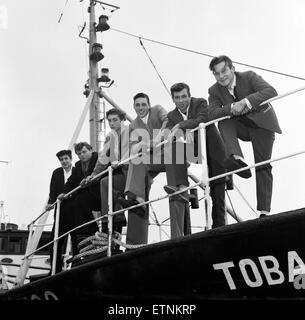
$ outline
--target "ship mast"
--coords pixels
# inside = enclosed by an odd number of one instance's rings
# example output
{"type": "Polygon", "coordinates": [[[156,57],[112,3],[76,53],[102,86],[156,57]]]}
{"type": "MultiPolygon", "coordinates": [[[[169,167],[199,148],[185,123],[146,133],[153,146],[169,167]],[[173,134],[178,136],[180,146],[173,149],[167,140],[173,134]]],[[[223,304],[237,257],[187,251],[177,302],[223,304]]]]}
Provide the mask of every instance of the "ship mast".
{"type": "MultiPolygon", "coordinates": [[[[89,108],[89,121],[90,139],[90,143],[95,151],[99,151],[100,145],[99,133],[101,130],[101,122],[105,120],[105,113],[100,120],[101,111],[100,110],[100,97],[103,97],[102,87],[108,88],[112,85],[114,81],[111,81],[108,76],[108,69],[106,68],[102,69],[101,77],[99,78],[98,64],[104,57],[101,51],[103,47],[102,44],[97,42],[97,31],[103,32],[108,30],[110,28],[107,22],[108,20],[108,15],[104,14],[100,15],[97,24],[95,20],[95,6],[98,2],[104,10],[109,7],[111,8],[111,13],[120,8],[114,5],[96,0],[90,0],[90,5],[88,9],[89,15],[89,82],[89,89],[94,91],[94,95],[89,108]],[[99,82],[109,83],[107,84],[109,85],[99,86],[99,82]],[[104,69],[105,74],[102,73],[104,69]]],[[[103,114],[105,112],[105,105],[103,104],[103,114]]]]}
{"type": "Polygon", "coordinates": [[[91,104],[89,108],[89,117],[90,143],[94,150],[97,151],[99,150],[98,142],[99,114],[99,103],[98,84],[97,80],[98,76],[98,59],[91,59],[94,48],[94,44],[98,41],[96,41],[96,31],[95,24],[96,26],[95,17],[95,1],[90,0],[89,15],[89,24],[90,28],[89,35],[89,79],[89,86],[90,90],[94,90],[94,96],[92,100],[91,104]]]}

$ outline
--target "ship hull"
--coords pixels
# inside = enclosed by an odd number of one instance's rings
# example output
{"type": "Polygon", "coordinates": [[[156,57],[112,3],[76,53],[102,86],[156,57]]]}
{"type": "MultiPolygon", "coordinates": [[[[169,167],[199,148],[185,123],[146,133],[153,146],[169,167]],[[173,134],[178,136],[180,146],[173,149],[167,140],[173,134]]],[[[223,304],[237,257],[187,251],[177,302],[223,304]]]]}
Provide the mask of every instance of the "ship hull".
{"type": "Polygon", "coordinates": [[[221,299],[301,299],[305,297],[302,285],[302,275],[298,276],[305,260],[305,208],[275,215],[261,219],[256,219],[203,232],[172,240],[162,242],[110,257],[100,257],[93,261],[86,262],[67,271],[32,282],[19,288],[13,289],[1,295],[0,299],[7,300],[28,300],[39,299],[43,300],[60,299],[67,300],[114,299],[127,300],[166,299],[190,299],[194,300],[221,299]]]}

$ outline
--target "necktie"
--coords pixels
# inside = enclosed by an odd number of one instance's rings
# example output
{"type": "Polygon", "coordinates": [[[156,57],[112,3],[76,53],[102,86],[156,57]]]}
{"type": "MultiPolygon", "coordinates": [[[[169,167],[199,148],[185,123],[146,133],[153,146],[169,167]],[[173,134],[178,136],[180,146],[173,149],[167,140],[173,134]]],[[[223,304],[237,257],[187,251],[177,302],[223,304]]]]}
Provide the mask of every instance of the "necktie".
{"type": "Polygon", "coordinates": [[[121,134],[120,132],[118,139],[118,161],[122,160],[121,159],[121,134]]]}
{"type": "Polygon", "coordinates": [[[239,101],[237,94],[236,87],[237,86],[234,86],[233,91],[235,99],[235,101],[239,101]]]}

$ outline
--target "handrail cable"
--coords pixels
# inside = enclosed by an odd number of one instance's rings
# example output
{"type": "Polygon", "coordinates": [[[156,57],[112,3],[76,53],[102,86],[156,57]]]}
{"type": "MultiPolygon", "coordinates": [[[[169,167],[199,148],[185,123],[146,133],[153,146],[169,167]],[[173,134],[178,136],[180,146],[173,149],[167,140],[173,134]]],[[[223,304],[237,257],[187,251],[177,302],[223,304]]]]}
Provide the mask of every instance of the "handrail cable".
{"type": "MultiPolygon", "coordinates": [[[[207,181],[200,181],[194,185],[190,187],[177,191],[175,193],[159,198],[130,207],[130,209],[136,208],[146,204],[164,199],[170,196],[174,196],[186,191],[193,187],[198,186],[202,183],[210,182],[216,180],[234,173],[240,172],[249,169],[254,168],[258,166],[285,159],[300,154],[305,153],[305,151],[301,151],[299,152],[293,153],[286,156],[264,161],[245,167],[210,178],[207,178],[207,181]]],[[[202,125],[204,129],[205,128],[210,125],[230,118],[230,116],[226,116],[202,124],[196,128],[192,129],[191,132],[198,130],[202,125]]],[[[134,158],[138,157],[144,153],[140,152],[124,160],[119,162],[118,165],[128,162],[134,158]]],[[[74,189],[65,195],[63,199],[65,199],[76,191],[84,187],[79,186],[74,189]]],[[[76,227],[75,230],[88,224],[92,223],[92,221],[98,221],[102,218],[98,218],[83,225],[76,227]]],[[[297,92],[296,91],[292,92],[285,94],[278,96],[278,100],[279,99],[285,96],[297,92]]],[[[103,171],[105,172],[100,173],[93,178],[92,181],[96,179],[108,170],[103,171]]],[[[57,241],[57,240],[73,231],[68,231],[68,232],[52,241],[57,241]]],[[[125,207],[124,209],[116,211],[111,215],[118,213],[126,211],[125,207]]],[[[168,141],[166,140],[155,146],[158,147],[163,144],[168,143],[168,141]]],[[[26,258],[31,255],[38,250],[31,253],[24,257],[26,258]]],[[[267,100],[263,102],[262,101],[261,105],[265,104],[267,100]]],[[[150,149],[148,147],[147,151],[150,149]]],[[[102,217],[109,216],[106,215],[102,217]]]]}
{"type": "MultiPolygon", "coordinates": [[[[242,171],[260,166],[274,162],[286,159],[292,157],[303,154],[305,154],[305,150],[300,151],[276,158],[256,163],[252,165],[238,169],[222,174],[206,179],[210,182],[224,177],[242,171]]],[[[134,209],[138,207],[143,206],[147,204],[165,199],[174,196],[178,195],[195,187],[206,181],[200,181],[192,185],[170,194],[156,198],[152,200],[146,201],[140,204],[135,205],[115,211],[110,215],[115,215],[128,210],[134,209]]],[[[108,214],[101,217],[99,217],[76,227],[65,233],[41,247],[34,251],[23,257],[23,259],[46,247],[55,241],[57,241],[72,232],[79,229],[92,223],[108,217],[108,214]]],[[[73,190],[79,189],[79,186],[73,190]]]]}

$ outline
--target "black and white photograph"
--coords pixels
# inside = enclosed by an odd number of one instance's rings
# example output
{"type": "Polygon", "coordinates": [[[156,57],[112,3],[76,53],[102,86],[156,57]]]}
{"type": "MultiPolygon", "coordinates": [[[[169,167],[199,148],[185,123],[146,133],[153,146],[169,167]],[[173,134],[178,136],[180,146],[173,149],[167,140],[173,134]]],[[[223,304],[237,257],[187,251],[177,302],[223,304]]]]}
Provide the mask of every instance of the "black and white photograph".
{"type": "Polygon", "coordinates": [[[214,301],[282,301],[300,301],[305,299],[305,167],[304,110],[305,86],[305,2],[301,0],[218,0],[129,0],[100,1],[96,0],[0,0],[0,301],[33,300],[69,300],[100,301],[104,306],[101,313],[107,319],[125,318],[162,319],[169,316],[186,319],[204,314],[204,303],[214,301]]]}

